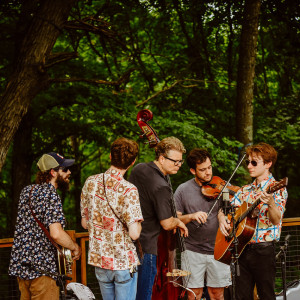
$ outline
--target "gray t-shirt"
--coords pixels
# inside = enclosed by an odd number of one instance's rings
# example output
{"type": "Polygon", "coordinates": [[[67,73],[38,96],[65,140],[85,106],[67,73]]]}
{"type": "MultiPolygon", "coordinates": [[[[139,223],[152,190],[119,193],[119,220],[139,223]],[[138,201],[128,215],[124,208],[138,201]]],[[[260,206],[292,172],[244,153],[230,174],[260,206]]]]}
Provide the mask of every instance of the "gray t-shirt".
{"type": "MultiPolygon", "coordinates": [[[[196,227],[200,224],[196,221],[193,221],[187,224],[186,225],[189,231],[189,236],[185,238],[186,248],[188,250],[204,254],[213,254],[214,250],[215,240],[219,224],[218,223],[217,212],[218,214],[218,204],[216,204],[212,212],[207,219],[206,223],[200,227],[196,227]]],[[[191,179],[178,187],[174,195],[174,198],[176,206],[176,210],[182,213],[183,215],[197,212],[198,211],[202,211],[208,213],[213,205],[215,200],[210,200],[204,197],[201,191],[203,188],[196,183],[195,179],[191,179]]]]}

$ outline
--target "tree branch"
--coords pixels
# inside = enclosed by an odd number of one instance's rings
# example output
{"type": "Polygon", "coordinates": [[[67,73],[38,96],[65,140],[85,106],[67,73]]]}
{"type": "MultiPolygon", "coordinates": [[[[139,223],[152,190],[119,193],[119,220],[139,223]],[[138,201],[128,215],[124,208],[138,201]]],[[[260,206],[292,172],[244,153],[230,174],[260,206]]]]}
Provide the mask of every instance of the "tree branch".
{"type": "Polygon", "coordinates": [[[47,63],[45,64],[45,68],[47,68],[51,67],[56,64],[58,64],[62,62],[70,60],[78,57],[78,53],[76,52],[70,52],[72,53],[67,52],[63,52],[61,53],[55,53],[51,54],[47,60],[47,63]]]}
{"type": "Polygon", "coordinates": [[[136,69],[132,68],[127,71],[116,81],[109,81],[97,79],[76,78],[60,78],[50,79],[49,82],[50,84],[54,83],[58,83],[77,82],[86,82],[91,84],[100,85],[98,84],[109,85],[113,85],[117,86],[122,84],[125,83],[125,84],[129,81],[130,75],[130,74],[136,69]]]}
{"type": "MultiPolygon", "coordinates": [[[[179,80],[175,81],[172,85],[164,89],[157,92],[145,100],[141,103],[137,104],[136,107],[142,106],[143,105],[151,100],[155,98],[159,95],[168,91],[175,87],[177,85],[187,81],[191,82],[202,83],[215,83],[224,85],[235,86],[235,84],[216,81],[199,80],[193,79],[186,79],[182,80],[179,80]]],[[[180,85],[184,88],[191,88],[199,86],[195,84],[193,85],[180,85]]]]}
{"type": "Polygon", "coordinates": [[[112,24],[110,24],[103,19],[99,18],[95,18],[91,16],[83,19],[77,19],[70,21],[69,21],[65,24],[65,28],[70,29],[79,30],[83,30],[95,33],[97,34],[102,33],[106,35],[107,36],[112,37],[116,35],[116,32],[110,28],[112,24]],[[89,23],[89,21],[100,23],[100,25],[92,25],[94,24],[89,23]]]}

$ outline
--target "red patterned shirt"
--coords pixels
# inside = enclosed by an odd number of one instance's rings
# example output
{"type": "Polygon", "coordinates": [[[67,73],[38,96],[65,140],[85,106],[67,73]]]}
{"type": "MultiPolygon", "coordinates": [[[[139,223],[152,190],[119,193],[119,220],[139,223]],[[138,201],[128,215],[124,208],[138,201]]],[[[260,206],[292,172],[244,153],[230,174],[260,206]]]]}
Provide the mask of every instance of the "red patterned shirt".
{"type": "MultiPolygon", "coordinates": [[[[258,243],[276,240],[279,241],[281,232],[283,214],[284,214],[287,197],[287,192],[286,188],[283,188],[273,193],[273,197],[276,205],[281,213],[281,219],[279,225],[273,225],[269,218],[268,213],[268,205],[263,203],[259,204],[258,208],[260,209],[258,217],[258,221],[256,227],[255,233],[249,243],[258,243]]],[[[246,185],[239,189],[232,199],[231,204],[237,206],[235,207],[240,207],[245,200],[249,206],[257,200],[260,196],[262,191],[266,191],[268,187],[276,182],[271,173],[267,178],[257,185],[255,180],[252,184],[246,185]]]]}
{"type": "Polygon", "coordinates": [[[91,176],[87,179],[83,188],[81,198],[81,215],[87,219],[89,234],[89,248],[88,263],[94,266],[106,269],[115,270],[125,270],[139,264],[139,262],[135,246],[129,236],[127,229],[123,226],[122,222],[126,223],[127,227],[135,222],[143,220],[137,188],[132,184],[125,180],[121,174],[117,170],[110,168],[103,174],[91,176]],[[104,175],[105,191],[103,185],[103,177],[104,175]],[[118,217],[123,221],[121,222],[118,217]]]}

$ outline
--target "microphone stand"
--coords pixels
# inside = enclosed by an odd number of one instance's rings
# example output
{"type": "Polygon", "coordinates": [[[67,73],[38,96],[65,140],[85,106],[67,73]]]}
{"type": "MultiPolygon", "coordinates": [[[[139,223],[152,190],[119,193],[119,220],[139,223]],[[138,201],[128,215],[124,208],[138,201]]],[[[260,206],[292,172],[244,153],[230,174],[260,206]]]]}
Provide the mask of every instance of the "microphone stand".
{"type": "Polygon", "coordinates": [[[287,298],[286,293],[287,289],[286,282],[286,254],[288,246],[288,241],[290,237],[289,233],[285,238],[285,240],[284,245],[280,247],[280,251],[278,252],[276,256],[276,260],[278,260],[280,257],[281,264],[282,282],[283,296],[283,300],[286,300],[287,298]]]}
{"type": "Polygon", "coordinates": [[[223,193],[223,204],[222,209],[224,212],[224,214],[227,222],[227,215],[229,214],[231,215],[232,225],[232,230],[229,237],[225,238],[231,240],[233,237],[233,241],[232,243],[233,247],[229,249],[228,249],[231,253],[231,258],[230,267],[232,278],[232,299],[235,300],[236,298],[236,276],[240,276],[240,270],[238,262],[238,240],[236,236],[236,232],[238,224],[236,224],[235,215],[235,207],[231,205],[230,204],[229,192],[227,188],[223,193]]]}
{"type": "Polygon", "coordinates": [[[236,277],[241,275],[240,274],[240,269],[238,261],[238,240],[236,236],[237,226],[235,218],[235,207],[233,206],[228,207],[230,208],[225,208],[224,212],[226,212],[226,209],[229,210],[229,214],[231,215],[232,225],[232,230],[230,234],[230,240],[233,236],[233,243],[232,241],[233,247],[229,250],[231,253],[231,258],[230,267],[232,278],[232,300],[236,300],[236,277]]]}

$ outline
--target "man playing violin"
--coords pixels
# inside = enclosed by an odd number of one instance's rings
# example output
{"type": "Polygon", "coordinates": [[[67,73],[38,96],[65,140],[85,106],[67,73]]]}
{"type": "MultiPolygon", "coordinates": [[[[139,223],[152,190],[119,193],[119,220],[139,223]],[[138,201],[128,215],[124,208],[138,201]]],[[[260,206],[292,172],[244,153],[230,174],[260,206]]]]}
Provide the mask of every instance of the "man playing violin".
{"type": "MultiPolygon", "coordinates": [[[[285,188],[280,189],[272,194],[266,192],[268,187],[276,182],[269,169],[273,167],[277,159],[277,152],[271,145],[264,143],[251,146],[246,149],[247,158],[246,162],[249,173],[255,180],[250,184],[243,186],[235,195],[230,203],[236,207],[240,207],[244,201],[251,204],[260,197],[261,203],[258,207],[260,208],[254,235],[243,251],[239,258],[240,272],[240,276],[236,276],[236,299],[253,300],[253,291],[256,284],[258,294],[260,299],[268,300],[269,299],[275,300],[275,276],[276,272],[275,259],[275,246],[274,242],[280,239],[281,228],[283,215],[287,199],[287,192],[285,188]]],[[[220,231],[227,237],[230,227],[225,218],[223,212],[219,212],[220,231]]]]}
{"type": "Polygon", "coordinates": [[[138,282],[137,295],[136,299],[149,300],[151,299],[153,283],[157,272],[157,265],[156,267],[158,249],[157,248],[158,237],[162,228],[169,231],[178,228],[184,236],[187,236],[188,231],[185,225],[177,218],[173,216],[170,204],[172,200],[172,189],[169,179],[169,174],[176,174],[183,163],[182,155],[185,153],[185,149],[181,141],[174,137],[167,137],[159,142],[155,148],[156,159],[152,162],[146,163],[141,163],[135,166],[132,171],[129,179],[138,189],[142,212],[144,219],[140,240],[144,254],[143,262],[138,268],[138,282]]]}
{"type": "Polygon", "coordinates": [[[209,295],[211,299],[224,299],[224,287],[231,284],[229,266],[215,260],[213,255],[214,251],[215,240],[218,228],[218,209],[217,205],[208,218],[207,212],[212,208],[214,202],[205,197],[202,192],[203,185],[211,181],[213,174],[210,154],[206,150],[197,148],[191,151],[186,159],[191,172],[195,177],[179,186],[176,191],[174,196],[178,215],[181,221],[187,225],[189,232],[189,236],[185,239],[186,245],[186,252],[192,273],[187,286],[194,292],[189,292],[188,297],[189,300],[195,299],[201,299],[203,291],[205,276],[209,295]]]}

